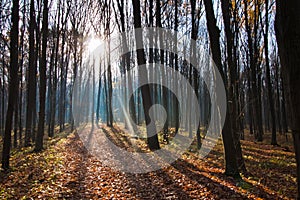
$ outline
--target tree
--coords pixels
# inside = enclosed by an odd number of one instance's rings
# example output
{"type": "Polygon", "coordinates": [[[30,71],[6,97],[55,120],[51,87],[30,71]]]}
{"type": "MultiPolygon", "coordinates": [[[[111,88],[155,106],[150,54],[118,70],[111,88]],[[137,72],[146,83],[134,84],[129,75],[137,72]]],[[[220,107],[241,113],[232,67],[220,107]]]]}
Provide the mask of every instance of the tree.
{"type": "Polygon", "coordinates": [[[29,146],[30,145],[31,135],[32,133],[33,115],[35,103],[34,98],[35,93],[34,89],[36,73],[35,51],[35,43],[34,39],[35,27],[35,11],[34,0],[30,0],[30,10],[29,31],[29,63],[28,70],[27,91],[27,95],[26,116],[26,120],[25,141],[25,146],[29,146]]]}
{"type": "Polygon", "coordinates": [[[272,131],[272,139],[271,144],[273,145],[277,145],[276,132],[276,123],[275,114],[274,101],[272,93],[272,87],[270,75],[270,71],[269,54],[268,34],[269,33],[268,28],[269,30],[269,18],[268,14],[269,10],[269,0],[265,0],[265,10],[266,14],[265,19],[265,24],[264,41],[265,53],[266,77],[266,81],[268,93],[268,97],[271,115],[272,131]]]}
{"type": "Polygon", "coordinates": [[[39,89],[40,97],[40,106],[39,115],[38,130],[35,143],[35,151],[41,151],[43,148],[44,124],[45,126],[45,111],[46,91],[46,78],[47,58],[47,49],[48,29],[48,0],[44,0],[43,2],[44,4],[43,15],[42,36],[42,50],[41,63],[39,68],[40,70],[40,91],[39,89]]]}
{"type": "Polygon", "coordinates": [[[297,167],[298,199],[300,199],[300,103],[300,92],[299,88],[300,82],[300,67],[300,31],[299,27],[300,23],[300,2],[297,0],[291,0],[287,1],[283,0],[276,0],[276,17],[275,24],[276,36],[281,64],[284,84],[284,90],[286,95],[286,99],[287,103],[289,116],[294,143],[297,167]]]}
{"type": "Polygon", "coordinates": [[[254,124],[256,128],[255,133],[255,137],[258,141],[262,141],[263,139],[262,113],[261,104],[261,95],[260,91],[261,91],[260,83],[261,78],[259,68],[260,68],[259,57],[259,43],[258,45],[259,39],[259,35],[258,31],[259,25],[259,19],[261,4],[258,0],[254,0],[253,3],[254,10],[249,10],[250,6],[247,0],[244,0],[244,8],[245,26],[247,35],[249,56],[250,64],[250,68],[251,88],[251,101],[253,101],[253,115],[254,124]]]}
{"type": "Polygon", "coordinates": [[[19,97],[15,95],[18,94],[18,67],[19,69],[18,62],[18,56],[19,22],[19,0],[13,0],[12,12],[11,17],[12,27],[11,25],[10,46],[10,74],[9,89],[8,104],[6,118],[4,138],[2,156],[2,168],[6,170],[10,169],[9,168],[9,163],[11,144],[12,119],[15,106],[16,100],[19,97]]]}
{"type": "Polygon", "coordinates": [[[239,132],[238,127],[237,106],[238,102],[237,98],[236,85],[238,83],[237,76],[238,72],[237,71],[237,61],[234,59],[236,58],[234,53],[235,49],[234,44],[234,35],[231,26],[232,11],[232,7],[229,0],[221,0],[222,11],[226,38],[227,56],[227,60],[229,71],[228,70],[229,78],[227,84],[228,89],[227,96],[227,103],[228,101],[227,107],[229,115],[231,122],[231,131],[236,151],[236,155],[238,167],[242,172],[246,172],[246,168],[245,166],[241,148],[239,132]]]}
{"type": "MultiPolygon", "coordinates": [[[[149,85],[143,85],[141,88],[142,98],[142,102],[144,111],[145,119],[147,127],[148,145],[151,150],[155,150],[160,149],[159,143],[158,140],[158,136],[156,133],[156,128],[154,123],[151,123],[151,119],[153,119],[153,117],[151,117],[151,113],[149,112],[151,105],[152,107],[152,102],[150,93],[150,89],[149,85]],[[155,135],[151,135],[151,133],[155,133],[155,135]]],[[[137,52],[137,59],[139,67],[138,71],[139,77],[139,78],[144,79],[144,82],[148,83],[147,70],[145,69],[141,69],[141,67],[139,66],[146,64],[144,49],[138,49],[137,52]]],[[[133,0],[132,2],[133,6],[134,24],[134,28],[137,28],[135,29],[141,28],[140,4],[140,0],[133,0]]],[[[136,42],[143,42],[143,39],[141,34],[137,34],[135,37],[136,42]]]]}
{"type": "MultiPolygon", "coordinates": [[[[204,0],[205,9],[206,11],[207,27],[209,35],[212,54],[213,59],[221,75],[224,82],[226,83],[226,75],[225,75],[221,60],[221,52],[219,39],[220,37],[220,31],[216,24],[216,19],[214,14],[213,5],[211,0],[204,0]]],[[[227,109],[226,114],[225,123],[222,132],[222,136],[224,145],[225,159],[225,174],[238,178],[240,178],[237,162],[236,155],[236,150],[234,145],[232,133],[230,113],[229,109],[227,109]]],[[[220,101],[219,97],[217,97],[217,101],[220,101]]],[[[227,105],[228,108],[228,102],[227,105]]]]}

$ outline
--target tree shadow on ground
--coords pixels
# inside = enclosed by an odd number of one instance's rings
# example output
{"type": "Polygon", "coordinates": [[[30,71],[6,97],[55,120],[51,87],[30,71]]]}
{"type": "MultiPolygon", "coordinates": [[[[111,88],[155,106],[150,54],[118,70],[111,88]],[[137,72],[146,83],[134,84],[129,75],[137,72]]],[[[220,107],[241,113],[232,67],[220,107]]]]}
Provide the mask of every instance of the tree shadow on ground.
{"type": "Polygon", "coordinates": [[[85,181],[87,170],[87,166],[89,163],[88,159],[90,156],[86,148],[82,145],[78,135],[77,132],[74,137],[70,138],[68,142],[65,146],[65,148],[68,148],[68,151],[72,152],[72,155],[66,160],[70,163],[65,163],[68,167],[66,170],[65,174],[64,174],[67,181],[64,183],[64,187],[68,188],[65,190],[61,191],[61,197],[65,199],[79,199],[86,198],[86,192],[85,181]]]}
{"type": "MultiPolygon", "coordinates": [[[[184,174],[191,179],[196,181],[199,183],[208,183],[207,186],[210,190],[217,192],[215,193],[218,199],[226,198],[233,197],[231,196],[237,197],[237,199],[243,198],[244,199],[248,199],[248,197],[242,195],[245,195],[243,194],[238,193],[228,186],[222,185],[219,183],[210,178],[208,178],[201,173],[205,172],[203,173],[208,173],[224,183],[224,181],[232,185],[241,185],[241,186],[238,187],[244,187],[242,186],[246,182],[242,181],[234,180],[234,179],[227,176],[223,173],[218,173],[209,171],[209,172],[202,171],[194,165],[184,160],[180,159],[175,162],[171,165],[175,168],[183,174],[184,174]],[[216,187],[220,187],[221,185],[222,190],[222,194],[218,194],[218,190],[215,190],[216,187]]],[[[247,181],[246,186],[248,191],[257,197],[268,199],[278,199],[278,196],[269,193],[259,186],[254,185],[248,182],[247,181]]]]}

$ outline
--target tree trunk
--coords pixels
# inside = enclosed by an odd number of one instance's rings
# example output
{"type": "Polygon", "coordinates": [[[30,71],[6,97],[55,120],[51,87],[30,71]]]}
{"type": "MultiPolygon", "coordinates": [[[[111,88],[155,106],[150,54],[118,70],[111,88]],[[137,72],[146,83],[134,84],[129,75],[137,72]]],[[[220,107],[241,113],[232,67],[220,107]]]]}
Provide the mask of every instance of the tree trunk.
{"type": "Polygon", "coordinates": [[[46,78],[47,58],[47,49],[48,29],[48,0],[44,0],[43,18],[42,33],[42,48],[41,63],[39,68],[40,74],[40,87],[39,92],[40,96],[39,115],[38,130],[35,143],[35,151],[41,151],[43,148],[44,127],[45,123],[45,111],[46,91],[46,78]]]}
{"type": "Polygon", "coordinates": [[[52,101],[53,97],[53,85],[54,81],[53,70],[54,65],[55,49],[55,44],[54,40],[55,38],[53,36],[53,46],[51,52],[50,65],[48,83],[48,109],[49,109],[47,113],[47,118],[48,132],[48,136],[51,137],[52,137],[51,130],[51,120],[52,112],[53,112],[55,108],[55,103],[53,107],[52,101]]]}
{"type": "MultiPolygon", "coordinates": [[[[247,72],[247,80],[248,78],[247,82],[248,102],[248,107],[249,124],[250,133],[251,135],[254,134],[253,125],[254,127],[253,120],[253,105],[252,100],[253,98],[251,84],[250,69],[248,66],[247,69],[248,67],[247,72]]],[[[248,56],[247,57],[248,59],[248,56]]]]}
{"type": "MultiPolygon", "coordinates": [[[[226,82],[226,79],[224,71],[221,62],[221,52],[219,39],[220,37],[220,31],[216,24],[216,19],[214,14],[213,5],[211,0],[204,0],[204,3],[206,12],[207,26],[211,44],[212,55],[213,59],[221,74],[223,81],[226,82]]],[[[222,132],[222,136],[224,145],[225,159],[225,173],[230,176],[237,177],[235,178],[240,178],[237,162],[236,156],[235,152],[236,152],[234,145],[232,133],[229,109],[227,109],[226,114],[225,123],[222,132]]],[[[216,101],[220,101],[219,97],[216,101]]],[[[228,108],[228,104],[227,102],[227,106],[228,108]]]]}
{"type": "MultiPolygon", "coordinates": [[[[64,52],[66,40],[66,31],[63,29],[66,28],[66,24],[63,24],[62,29],[62,35],[61,54],[61,60],[60,65],[61,69],[60,78],[60,88],[59,107],[59,123],[60,131],[61,133],[64,129],[65,121],[65,106],[64,108],[65,102],[65,84],[66,80],[65,79],[65,75],[67,72],[67,67],[65,62],[64,61],[64,52]]],[[[58,43],[57,45],[59,45],[58,43]]]]}
{"type": "Polygon", "coordinates": [[[276,0],[276,12],[275,29],[282,69],[284,84],[284,86],[289,114],[290,118],[292,134],[293,135],[295,151],[297,167],[298,198],[300,200],[300,103],[300,92],[299,88],[300,82],[300,67],[300,31],[299,27],[300,21],[300,2],[297,0],[291,0],[287,1],[283,0],[276,0]]]}
{"type": "Polygon", "coordinates": [[[282,98],[281,102],[282,112],[282,121],[283,129],[286,135],[286,139],[287,139],[288,127],[287,116],[286,112],[286,108],[285,93],[283,83],[284,85],[282,75],[282,69],[280,74],[281,84],[282,82],[281,86],[282,98]]]}
{"type": "MultiPolygon", "coordinates": [[[[150,92],[150,88],[148,84],[141,87],[142,99],[143,106],[146,124],[147,128],[148,144],[150,150],[155,150],[160,149],[158,138],[156,131],[155,123],[150,123],[153,118],[153,116],[149,112],[151,105],[152,107],[152,102],[150,92]]],[[[146,64],[144,49],[140,49],[138,50],[137,51],[137,56],[138,66],[139,64],[138,72],[139,78],[144,80],[145,83],[148,83],[148,74],[146,69],[143,69],[139,66],[146,64]]],[[[140,0],[133,0],[132,2],[133,6],[134,22],[134,26],[136,29],[141,27],[140,4],[140,0]]],[[[141,34],[137,34],[135,37],[136,42],[143,42],[143,39],[141,34]]]]}
{"type": "Polygon", "coordinates": [[[236,151],[237,162],[239,169],[243,171],[244,172],[246,172],[246,169],[243,157],[241,148],[239,131],[237,128],[238,126],[237,121],[238,123],[237,110],[237,102],[238,104],[237,97],[235,91],[236,85],[238,81],[237,78],[237,69],[236,60],[234,60],[234,43],[233,32],[231,29],[231,25],[230,20],[232,17],[230,13],[231,13],[231,7],[228,0],[222,0],[221,2],[222,6],[222,10],[224,23],[225,31],[227,46],[227,51],[229,72],[228,89],[227,95],[228,101],[229,102],[228,105],[230,105],[226,108],[229,109],[229,115],[231,122],[231,131],[236,151]]]}
{"type": "MultiPolygon", "coordinates": [[[[18,144],[17,138],[18,132],[18,105],[22,103],[20,101],[19,103],[19,98],[17,98],[15,101],[14,116],[14,134],[13,147],[16,148],[18,144]]],[[[18,75],[17,80],[16,87],[19,88],[19,77],[18,75]]],[[[16,94],[14,94],[18,97],[19,97],[19,89],[18,89],[16,94]]]]}
{"type": "Polygon", "coordinates": [[[91,115],[92,127],[92,131],[94,128],[95,120],[94,116],[96,115],[94,115],[95,111],[95,84],[96,86],[95,79],[95,60],[93,60],[92,71],[92,102],[91,115]]]}
{"type": "Polygon", "coordinates": [[[27,6],[24,6],[23,11],[23,17],[22,21],[23,25],[21,30],[20,43],[20,53],[21,57],[19,65],[20,70],[19,72],[20,76],[19,79],[20,83],[19,92],[19,104],[16,104],[17,106],[19,116],[18,119],[19,121],[17,122],[19,131],[18,135],[19,137],[19,143],[20,147],[22,145],[22,141],[23,123],[23,102],[23,82],[22,78],[23,74],[23,68],[25,55],[24,50],[24,41],[25,29],[26,29],[25,25],[26,21],[26,17],[25,13],[27,12],[26,7],[27,6]]]}
{"type": "Polygon", "coordinates": [[[244,7],[245,23],[247,35],[249,54],[250,59],[251,81],[251,94],[252,92],[251,99],[251,104],[253,104],[253,111],[254,111],[252,116],[254,120],[254,127],[256,127],[255,133],[255,137],[258,141],[262,141],[263,130],[262,125],[262,116],[260,102],[260,94],[259,92],[260,88],[258,88],[258,82],[261,80],[258,77],[257,69],[258,67],[257,59],[258,59],[256,43],[257,39],[257,23],[258,23],[256,11],[257,7],[256,2],[255,3],[254,30],[251,29],[249,22],[248,10],[249,8],[247,0],[244,0],[244,7]],[[253,42],[253,38],[254,36],[254,40],[253,42]]]}
{"type": "Polygon", "coordinates": [[[269,54],[268,47],[268,34],[269,22],[268,18],[269,18],[268,14],[269,0],[265,0],[265,10],[266,14],[265,18],[265,23],[266,29],[264,35],[265,56],[266,72],[266,81],[268,93],[268,97],[270,110],[271,114],[272,132],[272,137],[271,144],[273,145],[277,145],[276,132],[276,121],[275,114],[274,101],[272,93],[272,88],[270,74],[269,54]]]}
{"type": "Polygon", "coordinates": [[[10,76],[9,89],[8,104],[6,117],[5,130],[3,142],[2,161],[2,167],[5,171],[9,169],[9,163],[11,144],[11,138],[12,124],[13,114],[15,106],[16,100],[19,97],[15,95],[18,93],[17,78],[18,80],[18,44],[19,28],[19,0],[13,0],[12,12],[12,16],[11,19],[12,25],[10,34],[10,76]]]}
{"type": "Polygon", "coordinates": [[[29,59],[27,87],[27,99],[26,116],[26,120],[25,141],[25,146],[29,146],[31,141],[32,128],[33,120],[33,113],[35,104],[34,99],[34,84],[33,80],[36,75],[35,73],[36,69],[35,58],[35,48],[34,33],[35,13],[34,15],[35,10],[34,5],[34,0],[31,0],[30,5],[30,12],[29,33],[29,59]]]}
{"type": "Polygon", "coordinates": [[[276,90],[276,99],[277,115],[278,131],[281,135],[282,134],[281,115],[282,111],[281,113],[280,97],[280,88],[279,84],[280,80],[280,76],[279,73],[280,75],[279,63],[276,62],[275,65],[275,74],[276,90]]]}
{"type": "MultiPolygon", "coordinates": [[[[53,137],[54,135],[55,120],[56,112],[56,106],[57,96],[56,98],[57,90],[57,82],[58,82],[57,78],[58,60],[59,43],[60,33],[60,18],[61,14],[60,9],[58,10],[57,23],[56,32],[55,37],[56,35],[55,49],[55,53],[54,70],[52,91],[51,106],[52,110],[50,118],[51,118],[50,120],[49,137],[53,137]]],[[[59,0],[58,5],[59,8],[60,6],[61,1],[59,0]]]]}
{"type": "Polygon", "coordinates": [[[99,123],[100,117],[100,108],[101,104],[100,106],[101,96],[101,86],[102,88],[101,81],[102,80],[101,75],[102,71],[101,66],[101,62],[100,60],[99,67],[99,72],[98,77],[99,75],[98,79],[99,83],[98,84],[97,102],[96,107],[96,123],[99,123]]]}
{"type": "MultiPolygon", "coordinates": [[[[174,111],[175,115],[175,133],[177,133],[179,129],[179,125],[180,121],[179,116],[179,106],[178,101],[173,102],[175,103],[174,111]]],[[[174,30],[177,31],[178,31],[179,22],[178,17],[178,1],[175,1],[175,19],[174,30]]],[[[178,73],[179,71],[178,60],[178,56],[179,55],[175,54],[175,63],[174,61],[175,69],[178,73]]],[[[178,91],[178,83],[175,79],[175,89],[177,93],[178,91]]],[[[175,34],[175,49],[177,49],[177,34],[175,34]]],[[[177,80],[177,74],[176,72],[175,77],[177,80]]]]}

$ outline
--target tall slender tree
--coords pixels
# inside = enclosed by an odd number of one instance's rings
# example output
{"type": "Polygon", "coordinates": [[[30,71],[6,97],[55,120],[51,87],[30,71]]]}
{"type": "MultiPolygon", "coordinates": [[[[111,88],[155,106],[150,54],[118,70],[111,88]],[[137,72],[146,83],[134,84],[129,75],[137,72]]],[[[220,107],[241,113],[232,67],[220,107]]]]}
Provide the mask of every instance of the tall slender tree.
{"type": "Polygon", "coordinates": [[[40,72],[40,89],[39,87],[40,100],[39,115],[38,130],[35,143],[35,151],[41,151],[43,148],[44,127],[45,123],[45,111],[46,91],[46,82],[47,82],[46,78],[47,58],[48,28],[48,14],[49,10],[48,5],[48,0],[44,0],[43,3],[44,5],[43,12],[42,35],[42,48],[41,63],[39,68],[40,72]]]}
{"type": "Polygon", "coordinates": [[[266,11],[265,19],[265,23],[264,42],[265,57],[266,73],[266,81],[268,93],[268,98],[271,115],[272,131],[272,137],[271,144],[273,145],[277,145],[276,132],[276,119],[275,114],[274,101],[273,97],[271,80],[270,76],[270,72],[269,53],[268,35],[269,33],[269,7],[269,0],[265,0],[265,13],[266,11]]]}
{"type": "Polygon", "coordinates": [[[15,95],[18,94],[18,83],[17,85],[18,79],[18,56],[19,26],[19,0],[13,0],[11,19],[12,24],[11,28],[10,37],[10,73],[8,101],[7,111],[6,115],[5,130],[3,142],[2,161],[2,168],[6,170],[10,169],[9,168],[9,163],[11,144],[11,138],[12,124],[13,114],[15,106],[16,100],[19,97],[15,95]]]}
{"type": "MultiPolygon", "coordinates": [[[[217,21],[215,17],[212,1],[210,0],[204,0],[204,2],[206,13],[207,27],[209,35],[212,54],[213,59],[217,67],[221,74],[223,81],[227,84],[227,79],[222,64],[221,59],[220,38],[220,29],[218,28],[216,23],[217,21]]],[[[225,123],[222,132],[222,136],[224,145],[225,159],[225,173],[230,176],[237,177],[235,178],[240,178],[237,162],[235,145],[234,145],[232,133],[230,113],[229,109],[227,109],[226,114],[225,123]]],[[[220,101],[220,97],[217,97],[217,101],[220,101]]],[[[228,108],[228,102],[227,105],[228,108]]]]}
{"type": "Polygon", "coordinates": [[[35,43],[34,39],[35,27],[35,2],[36,1],[32,0],[30,2],[30,10],[29,31],[29,64],[28,68],[27,91],[27,95],[26,116],[26,120],[25,141],[25,146],[29,146],[31,141],[32,128],[33,120],[33,113],[35,104],[34,99],[34,93],[35,95],[34,89],[34,85],[37,84],[33,82],[35,75],[36,77],[35,71],[36,73],[35,52],[35,43]]]}
{"type": "MultiPolygon", "coordinates": [[[[155,150],[160,149],[160,146],[158,140],[158,136],[156,132],[156,128],[154,123],[151,123],[151,119],[153,119],[153,117],[149,111],[150,111],[150,107],[152,106],[152,102],[150,93],[150,89],[149,85],[145,85],[141,87],[142,99],[143,108],[147,127],[148,145],[151,150],[155,150]],[[150,135],[153,134],[155,135],[150,135]]],[[[144,80],[143,81],[147,83],[148,76],[147,71],[145,68],[141,68],[140,65],[142,65],[146,64],[144,49],[138,49],[137,52],[137,59],[139,67],[138,70],[139,78],[144,80]]],[[[134,28],[139,29],[137,28],[141,28],[140,1],[141,0],[133,0],[132,3],[133,7],[134,23],[134,28]]],[[[141,34],[136,34],[135,37],[136,42],[140,43],[144,42],[141,34]]]]}
{"type": "Polygon", "coordinates": [[[228,70],[229,78],[226,85],[228,89],[227,96],[227,102],[229,102],[226,109],[229,109],[229,116],[231,120],[231,131],[234,142],[234,147],[236,150],[237,163],[239,168],[242,172],[246,172],[246,169],[242,153],[240,141],[240,134],[238,128],[238,119],[237,106],[238,102],[237,98],[236,85],[238,83],[237,76],[238,72],[237,71],[237,61],[234,59],[236,58],[234,53],[235,49],[234,44],[234,34],[232,28],[232,5],[229,0],[221,0],[221,4],[224,24],[225,34],[226,38],[227,58],[228,70]]]}
{"type": "Polygon", "coordinates": [[[297,170],[298,198],[300,200],[300,103],[300,92],[299,88],[300,82],[300,67],[300,31],[299,27],[300,23],[300,2],[297,0],[291,0],[287,1],[283,0],[276,0],[276,16],[275,25],[276,35],[282,70],[284,83],[284,87],[290,119],[295,151],[297,170]]]}

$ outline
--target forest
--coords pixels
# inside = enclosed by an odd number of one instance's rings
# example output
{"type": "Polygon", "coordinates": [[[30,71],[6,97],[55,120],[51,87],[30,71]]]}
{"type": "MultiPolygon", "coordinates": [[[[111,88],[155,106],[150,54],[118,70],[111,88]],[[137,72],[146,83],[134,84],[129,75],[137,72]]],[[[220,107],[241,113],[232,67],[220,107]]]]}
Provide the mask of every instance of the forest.
{"type": "Polygon", "coordinates": [[[0,157],[1,161],[0,178],[0,199],[300,199],[300,2],[296,0],[90,0],[0,0],[0,157]]]}

